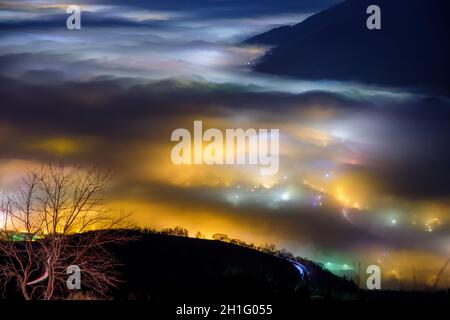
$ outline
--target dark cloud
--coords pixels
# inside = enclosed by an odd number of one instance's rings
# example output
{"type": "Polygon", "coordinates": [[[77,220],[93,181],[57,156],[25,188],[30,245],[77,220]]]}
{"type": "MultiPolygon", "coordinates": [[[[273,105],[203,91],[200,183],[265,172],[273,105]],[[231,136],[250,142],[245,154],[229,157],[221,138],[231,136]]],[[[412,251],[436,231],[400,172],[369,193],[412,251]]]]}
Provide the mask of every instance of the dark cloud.
{"type": "Polygon", "coordinates": [[[384,179],[387,183],[390,192],[412,198],[447,198],[450,194],[450,173],[448,169],[448,162],[450,158],[450,110],[448,100],[426,97],[416,97],[401,103],[392,103],[373,114],[374,118],[378,117],[387,124],[384,129],[377,134],[379,139],[389,142],[375,152],[368,155],[371,160],[370,170],[384,179]]]}
{"type": "MultiPolygon", "coordinates": [[[[70,4],[77,4],[81,6],[94,4],[114,6],[95,11],[84,10],[82,16],[83,28],[96,27],[120,28],[127,27],[144,27],[156,29],[161,28],[174,28],[177,21],[200,21],[220,19],[237,19],[288,14],[311,13],[319,11],[341,2],[341,0],[325,0],[307,1],[285,0],[280,1],[262,0],[256,1],[250,0],[244,1],[231,0],[221,1],[207,0],[183,1],[149,1],[135,0],[126,2],[113,0],[81,1],[74,0],[70,4]],[[138,13],[143,10],[170,12],[178,15],[170,17],[169,21],[154,19],[135,19],[124,17],[123,12],[133,10],[138,13]]],[[[65,26],[68,15],[53,8],[41,7],[32,11],[41,15],[37,18],[29,18],[25,19],[9,17],[5,22],[0,23],[1,31],[28,29],[60,28],[65,26]]],[[[22,10],[12,7],[16,10],[22,10]]]]}
{"type": "MultiPolygon", "coordinates": [[[[167,22],[151,20],[138,21],[121,17],[114,13],[110,15],[104,13],[82,12],[82,25],[85,29],[93,27],[116,28],[125,28],[130,27],[137,28],[141,27],[157,29],[170,28],[171,26],[167,22]]],[[[58,13],[59,14],[45,15],[35,19],[17,20],[16,21],[12,20],[6,22],[0,23],[0,27],[3,32],[26,29],[31,29],[35,30],[53,28],[61,29],[66,28],[66,21],[69,15],[58,13]]]]}
{"type": "MultiPolygon", "coordinates": [[[[220,18],[253,17],[263,15],[283,14],[297,12],[315,12],[336,4],[343,0],[319,0],[309,1],[287,0],[274,1],[270,0],[248,0],[244,1],[236,0],[223,0],[219,1],[213,0],[198,0],[188,1],[178,0],[172,1],[158,0],[154,1],[136,0],[127,1],[127,6],[131,6],[142,9],[169,11],[174,11],[189,12],[195,14],[199,17],[216,17],[220,18]]],[[[123,1],[115,0],[96,0],[95,2],[101,4],[108,4],[123,5],[123,1]]]]}
{"type": "MultiPolygon", "coordinates": [[[[167,80],[133,85],[126,79],[99,80],[82,82],[64,82],[49,84],[26,83],[8,78],[0,78],[0,117],[1,121],[25,137],[43,135],[93,136],[108,141],[114,141],[114,145],[149,141],[166,143],[172,129],[191,123],[197,118],[212,117],[232,117],[237,114],[248,114],[255,118],[282,122],[291,120],[294,114],[301,121],[307,120],[310,112],[319,104],[323,110],[332,110],[334,119],[349,117],[361,113],[384,124],[382,130],[376,131],[376,140],[380,141],[376,148],[367,150],[368,163],[361,166],[362,170],[382,181],[388,192],[407,198],[447,198],[450,194],[450,174],[447,169],[450,154],[449,129],[450,115],[448,104],[438,99],[431,100],[420,98],[394,103],[387,107],[379,108],[375,103],[334,93],[313,91],[299,94],[259,91],[254,88],[229,84],[215,84],[182,80],[167,80]]],[[[40,75],[41,79],[59,77],[51,73],[40,75]]],[[[12,144],[9,148],[16,149],[18,145],[12,144]]]]}
{"type": "MultiPolygon", "coordinates": [[[[293,94],[274,92],[260,92],[254,88],[230,84],[215,84],[183,80],[165,80],[127,86],[127,79],[97,80],[82,82],[63,82],[50,85],[26,83],[9,78],[0,78],[0,93],[3,97],[0,112],[3,119],[19,127],[28,128],[34,125],[33,131],[51,133],[63,131],[70,134],[126,134],[132,128],[139,129],[139,122],[165,116],[169,121],[166,125],[170,127],[170,119],[200,116],[227,116],[236,111],[271,113],[280,108],[284,109],[278,115],[281,119],[285,114],[294,111],[300,112],[318,104],[346,112],[357,109],[357,101],[335,93],[314,91],[298,94],[293,94]]],[[[26,75],[49,77],[59,78],[61,74],[45,71],[29,71],[26,75]]]]}

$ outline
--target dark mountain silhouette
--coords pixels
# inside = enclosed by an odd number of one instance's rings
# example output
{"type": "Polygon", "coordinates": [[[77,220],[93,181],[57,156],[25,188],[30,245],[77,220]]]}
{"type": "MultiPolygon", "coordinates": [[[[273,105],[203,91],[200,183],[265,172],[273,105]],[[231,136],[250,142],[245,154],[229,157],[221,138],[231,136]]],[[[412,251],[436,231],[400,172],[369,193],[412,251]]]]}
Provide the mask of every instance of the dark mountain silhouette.
{"type": "Polygon", "coordinates": [[[413,0],[403,1],[381,0],[349,0],[318,13],[293,26],[283,26],[248,39],[246,43],[274,46],[254,67],[255,71],[280,75],[309,79],[352,80],[376,85],[422,87],[448,92],[450,87],[449,48],[450,2],[446,0],[413,0]],[[381,9],[381,30],[369,30],[366,26],[366,21],[369,16],[366,12],[367,6],[377,4],[381,9]]]}
{"type": "Polygon", "coordinates": [[[294,265],[288,260],[245,247],[221,241],[199,239],[149,233],[139,233],[139,240],[112,248],[116,256],[123,264],[122,272],[124,283],[113,292],[115,299],[122,299],[181,300],[192,299],[214,301],[226,301],[234,299],[262,299],[282,297],[299,301],[309,300],[312,296],[336,298],[347,298],[358,295],[359,290],[354,283],[339,277],[322,268],[321,266],[309,261],[302,261],[308,268],[311,278],[307,281],[303,281],[294,265]]]}
{"type": "MultiPolygon", "coordinates": [[[[216,240],[199,239],[135,230],[112,230],[135,239],[127,242],[110,244],[109,248],[121,265],[119,272],[121,281],[117,288],[112,289],[111,298],[117,301],[132,300],[145,300],[160,305],[179,305],[185,303],[253,303],[257,304],[268,303],[281,303],[290,311],[303,311],[304,302],[311,300],[409,300],[420,299],[436,301],[448,301],[450,291],[418,292],[390,291],[373,291],[361,290],[352,282],[333,274],[315,262],[300,258],[289,257],[307,267],[309,277],[302,278],[294,264],[285,257],[273,253],[267,253],[240,245],[216,240]]],[[[23,300],[16,283],[11,282],[0,295],[0,300],[23,300]]],[[[82,287],[82,292],[74,292],[72,299],[94,299],[99,297],[82,287]]],[[[6,258],[0,252],[0,263],[6,258]]],[[[77,234],[74,239],[87,235],[77,234]]]]}

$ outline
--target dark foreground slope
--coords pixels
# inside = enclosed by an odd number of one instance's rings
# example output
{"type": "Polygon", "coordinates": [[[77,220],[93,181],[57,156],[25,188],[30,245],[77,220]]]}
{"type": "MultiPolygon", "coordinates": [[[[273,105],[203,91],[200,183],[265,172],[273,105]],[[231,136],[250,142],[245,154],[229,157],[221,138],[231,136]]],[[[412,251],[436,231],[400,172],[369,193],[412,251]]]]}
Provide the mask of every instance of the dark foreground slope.
{"type": "Polygon", "coordinates": [[[275,46],[254,67],[255,71],[307,79],[352,80],[370,84],[393,86],[419,87],[448,93],[450,86],[450,47],[448,33],[450,25],[450,2],[446,0],[410,0],[406,1],[378,0],[348,0],[338,5],[318,13],[296,25],[277,28],[247,40],[247,43],[255,43],[275,46]],[[367,7],[374,4],[381,8],[381,30],[370,30],[366,28],[367,7]]]}
{"type": "Polygon", "coordinates": [[[346,298],[357,295],[358,290],[355,285],[334,275],[314,264],[306,262],[312,278],[308,281],[302,280],[298,271],[288,260],[251,249],[223,242],[165,235],[143,233],[138,240],[114,248],[115,255],[123,262],[122,273],[124,281],[118,290],[114,290],[114,299],[182,300],[221,301],[236,299],[240,301],[261,301],[265,299],[278,298],[294,299],[299,301],[309,300],[311,296],[323,297],[346,298]]]}
{"type": "MultiPolygon", "coordinates": [[[[119,286],[111,291],[111,298],[117,301],[134,300],[143,300],[162,305],[190,303],[241,303],[268,304],[276,302],[298,307],[299,303],[311,300],[410,300],[449,301],[450,291],[428,292],[370,291],[358,289],[354,283],[339,277],[326,270],[318,264],[308,260],[296,258],[308,271],[308,276],[303,278],[292,262],[282,257],[226,242],[191,238],[130,230],[113,231],[134,239],[127,242],[113,245],[109,248],[121,264],[120,270],[121,282],[119,286]]],[[[3,293],[0,300],[23,300],[19,292],[12,282],[3,293]]],[[[68,299],[84,299],[99,298],[83,287],[81,292],[77,292],[68,299]]],[[[83,237],[87,234],[80,234],[73,237],[83,237]]]]}

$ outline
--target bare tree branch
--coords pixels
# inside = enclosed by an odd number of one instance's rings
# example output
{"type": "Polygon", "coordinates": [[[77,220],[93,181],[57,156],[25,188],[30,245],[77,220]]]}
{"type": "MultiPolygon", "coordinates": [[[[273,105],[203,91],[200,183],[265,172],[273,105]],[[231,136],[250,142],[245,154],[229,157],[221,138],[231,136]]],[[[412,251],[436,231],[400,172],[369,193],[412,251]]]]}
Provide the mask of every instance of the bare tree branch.
{"type": "Polygon", "coordinates": [[[118,272],[114,271],[119,264],[107,248],[111,244],[130,240],[127,236],[110,230],[124,227],[129,215],[122,213],[116,217],[106,210],[103,195],[110,175],[102,173],[94,168],[83,170],[79,168],[68,168],[62,165],[57,166],[49,164],[36,171],[30,171],[23,180],[20,188],[13,194],[3,194],[0,205],[0,213],[3,221],[0,227],[0,284],[4,291],[9,283],[15,283],[20,289],[25,300],[63,298],[69,294],[66,284],[66,268],[71,265],[78,265],[82,271],[83,287],[95,292],[105,298],[110,288],[119,284],[118,272]]]}

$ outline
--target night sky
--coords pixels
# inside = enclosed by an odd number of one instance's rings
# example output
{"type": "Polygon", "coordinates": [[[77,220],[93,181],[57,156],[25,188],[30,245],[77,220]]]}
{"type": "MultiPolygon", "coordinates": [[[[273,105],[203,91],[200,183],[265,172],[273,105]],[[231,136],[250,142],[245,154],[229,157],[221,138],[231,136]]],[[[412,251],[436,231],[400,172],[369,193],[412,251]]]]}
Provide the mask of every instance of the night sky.
{"type": "MultiPolygon", "coordinates": [[[[382,267],[385,288],[411,288],[414,274],[418,283],[432,284],[436,273],[450,255],[450,104],[448,96],[430,94],[407,88],[381,87],[353,82],[297,80],[260,74],[250,69],[267,48],[241,44],[245,39],[278,26],[297,23],[317,12],[340,2],[333,0],[263,0],[241,1],[235,0],[69,1],[16,1],[0,1],[0,185],[14,185],[27,169],[39,166],[42,161],[63,159],[70,164],[98,164],[115,172],[108,195],[110,206],[134,212],[133,218],[138,225],[155,228],[184,226],[194,235],[198,230],[210,238],[215,233],[225,233],[232,237],[259,244],[273,243],[294,253],[321,262],[332,271],[341,274],[351,271],[353,262],[361,261],[363,265],[378,264],[382,267]],[[274,176],[260,176],[258,166],[175,166],[170,159],[170,133],[177,128],[192,128],[194,120],[202,120],[206,128],[280,128],[280,172],[274,176]],[[69,4],[79,4],[82,9],[82,30],[66,30],[66,9],[69,4]]],[[[441,278],[441,285],[450,286],[450,270],[441,278]]]]}

